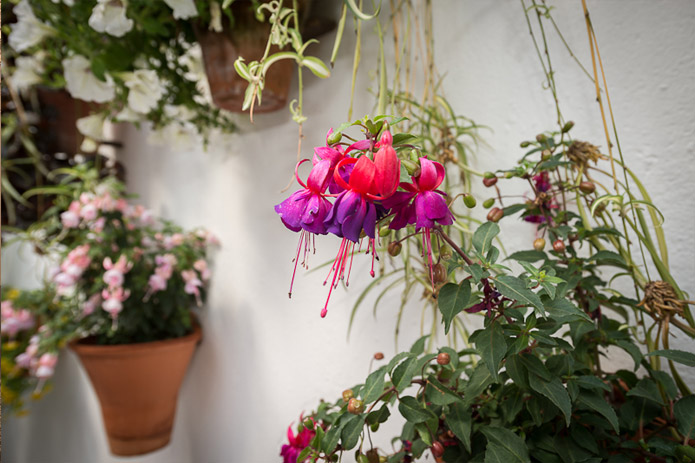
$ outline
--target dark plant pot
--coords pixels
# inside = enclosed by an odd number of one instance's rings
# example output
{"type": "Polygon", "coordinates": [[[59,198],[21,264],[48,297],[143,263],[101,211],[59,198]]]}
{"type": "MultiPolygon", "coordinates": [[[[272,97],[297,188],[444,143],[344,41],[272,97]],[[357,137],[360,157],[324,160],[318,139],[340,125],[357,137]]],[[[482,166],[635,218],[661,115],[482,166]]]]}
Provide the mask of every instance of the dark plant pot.
{"type": "Polygon", "coordinates": [[[44,87],[36,87],[40,106],[41,116],[38,127],[41,132],[41,142],[43,146],[39,146],[40,151],[45,154],[64,153],[71,157],[75,154],[81,152],[80,147],[84,138],[77,129],[76,123],[78,119],[89,115],[98,105],[73,98],[66,90],[57,90],[44,87]]]}
{"type": "Polygon", "coordinates": [[[196,323],[193,333],[179,338],[153,342],[110,346],[90,344],[89,339],[80,340],[70,344],[70,348],[77,354],[91,381],[100,403],[111,452],[120,456],[140,455],[160,449],[169,443],[175,415],[178,392],[195,348],[202,336],[201,328],[196,323]]]}
{"type": "MultiPolygon", "coordinates": [[[[237,1],[232,4],[235,25],[230,26],[228,19],[223,17],[223,32],[210,31],[205,25],[196,25],[194,29],[202,50],[203,60],[212,98],[216,106],[232,112],[242,112],[242,107],[248,82],[239,76],[234,69],[234,63],[240,55],[247,63],[260,60],[263,56],[270,30],[269,22],[261,23],[256,20],[250,2],[237,1]]],[[[258,113],[275,111],[286,106],[294,65],[293,60],[285,59],[273,64],[266,74],[265,85],[262,94],[262,103],[254,105],[254,112],[258,113]]],[[[274,46],[270,48],[270,55],[279,51],[278,47],[274,46]]]]}

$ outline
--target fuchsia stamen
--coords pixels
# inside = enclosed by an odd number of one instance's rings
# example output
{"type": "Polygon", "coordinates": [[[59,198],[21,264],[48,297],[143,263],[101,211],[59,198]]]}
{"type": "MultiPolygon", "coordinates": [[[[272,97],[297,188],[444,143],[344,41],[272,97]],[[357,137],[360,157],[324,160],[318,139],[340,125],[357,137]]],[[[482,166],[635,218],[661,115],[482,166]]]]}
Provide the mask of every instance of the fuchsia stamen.
{"type": "Polygon", "coordinates": [[[302,251],[302,244],[304,244],[303,248],[304,252],[301,265],[303,268],[308,269],[308,258],[313,246],[313,251],[315,254],[315,236],[305,230],[300,230],[300,236],[297,248],[297,253],[294,262],[294,267],[289,292],[289,296],[291,299],[293,285],[299,260],[300,254],[302,251]]]}
{"type": "Polygon", "coordinates": [[[324,318],[327,313],[327,308],[333,289],[337,287],[339,281],[345,279],[345,270],[347,266],[347,258],[350,254],[350,263],[347,278],[345,281],[346,286],[349,285],[349,278],[352,265],[352,260],[354,253],[354,249],[355,243],[345,238],[343,238],[340,245],[338,253],[328,274],[323,284],[327,284],[332,272],[333,276],[326,302],[321,312],[321,317],[324,318]]]}
{"type": "Polygon", "coordinates": [[[435,288],[433,272],[432,249],[430,229],[429,228],[425,228],[422,235],[423,245],[423,252],[425,252],[427,256],[428,262],[428,266],[431,280],[432,288],[434,294],[435,288]]]}

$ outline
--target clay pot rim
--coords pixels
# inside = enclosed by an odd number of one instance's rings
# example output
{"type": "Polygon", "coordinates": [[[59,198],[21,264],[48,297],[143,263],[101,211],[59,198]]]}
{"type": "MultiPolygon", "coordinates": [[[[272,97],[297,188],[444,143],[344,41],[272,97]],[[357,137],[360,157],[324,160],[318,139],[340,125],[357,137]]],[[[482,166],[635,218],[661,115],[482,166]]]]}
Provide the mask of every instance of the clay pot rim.
{"type": "Polygon", "coordinates": [[[187,344],[193,341],[197,344],[202,338],[202,330],[198,321],[193,321],[193,331],[189,334],[179,337],[147,342],[110,345],[88,344],[84,342],[90,339],[90,337],[83,338],[72,341],[68,343],[69,348],[80,355],[119,356],[125,353],[129,355],[151,355],[151,349],[167,348],[182,344],[187,344]]]}

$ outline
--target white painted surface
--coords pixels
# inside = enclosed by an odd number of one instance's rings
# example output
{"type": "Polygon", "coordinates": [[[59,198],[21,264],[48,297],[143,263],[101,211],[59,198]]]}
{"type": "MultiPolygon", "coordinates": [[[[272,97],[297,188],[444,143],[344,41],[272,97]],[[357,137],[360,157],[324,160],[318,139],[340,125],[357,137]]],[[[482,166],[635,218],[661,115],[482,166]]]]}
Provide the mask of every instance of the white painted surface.
{"type": "MultiPolygon", "coordinates": [[[[295,161],[297,131],[286,112],[261,116],[238,137],[233,152],[179,152],[145,145],[145,136],[129,128],[123,137],[127,149],[120,155],[128,170],[129,188],[157,212],[188,227],[203,225],[218,234],[224,244],[217,256],[210,301],[203,317],[204,343],[196,353],[181,392],[172,445],[151,455],[127,460],[109,456],[95,397],[72,353],[62,356],[52,394],[33,406],[31,416],[3,422],[3,456],[5,462],[80,462],[207,463],[280,461],[278,455],[287,425],[323,398],[334,399],[344,388],[365,378],[370,356],[378,350],[392,356],[395,307],[382,306],[375,322],[367,306],[358,315],[352,337],[345,341],[350,306],[368,280],[365,264],[353,270],[351,291],[335,293],[326,320],[318,317],[324,300],[323,271],[299,276],[291,301],[286,295],[297,236],[282,227],[272,208],[286,196],[278,191],[287,183],[295,161]]],[[[602,52],[623,149],[631,166],[641,177],[665,216],[673,273],[686,291],[695,295],[695,183],[695,125],[692,118],[695,105],[695,2],[688,0],[660,2],[618,0],[589,3],[602,52]]],[[[523,154],[518,143],[554,126],[554,111],[550,93],[542,88],[543,77],[518,2],[448,1],[435,1],[435,48],[440,71],[448,73],[443,87],[455,110],[491,128],[477,154],[476,166],[484,171],[510,165],[523,154]]],[[[322,144],[327,128],[346,119],[352,56],[342,54],[329,81],[307,78],[304,155],[309,155],[312,146],[322,144]]],[[[553,36],[551,48],[564,115],[576,122],[574,136],[605,146],[592,86],[553,36]]],[[[555,17],[582,63],[591,64],[580,2],[558,2],[555,17]]],[[[367,73],[376,63],[375,55],[365,47],[355,115],[372,111],[367,73]]],[[[533,237],[532,227],[506,221],[503,226],[508,249],[527,248],[533,237]]],[[[407,347],[419,334],[419,301],[413,301],[406,317],[399,347],[407,347]]],[[[339,243],[333,238],[320,238],[314,266],[333,257],[339,243]]],[[[3,282],[14,285],[25,281],[15,262],[3,255],[3,282]]],[[[680,340],[672,346],[695,351],[694,341],[680,340]]],[[[324,59],[330,54],[330,39],[317,48],[324,59]]],[[[691,386],[695,386],[693,370],[683,372],[691,386]]],[[[343,50],[351,50],[352,37],[348,30],[343,50]]],[[[487,196],[480,185],[479,200],[487,196]]]]}

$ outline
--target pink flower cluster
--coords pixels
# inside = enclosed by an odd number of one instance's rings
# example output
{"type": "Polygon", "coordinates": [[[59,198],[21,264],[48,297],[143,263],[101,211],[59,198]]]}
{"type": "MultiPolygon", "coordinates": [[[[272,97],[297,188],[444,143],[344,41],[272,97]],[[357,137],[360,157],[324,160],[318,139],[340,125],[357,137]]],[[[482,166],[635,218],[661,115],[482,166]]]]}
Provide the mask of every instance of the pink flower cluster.
{"type": "Polygon", "coordinates": [[[10,339],[14,339],[18,332],[32,329],[35,325],[35,321],[33,315],[27,309],[15,308],[11,300],[7,300],[1,302],[1,328],[0,330],[3,335],[7,335],[10,339]]]}
{"type": "Polygon", "coordinates": [[[150,276],[148,281],[149,287],[148,294],[146,295],[146,299],[152,294],[166,289],[168,281],[172,276],[174,268],[177,263],[176,257],[172,254],[166,254],[162,255],[155,256],[155,262],[157,266],[154,273],[150,276]]]}
{"type": "Polygon", "coordinates": [[[73,290],[78,280],[90,264],[92,259],[88,256],[90,248],[90,244],[84,244],[77,247],[70,251],[64,261],[60,264],[60,268],[55,273],[52,279],[56,286],[56,290],[59,295],[67,295],[73,290]]]}
{"type": "Polygon", "coordinates": [[[45,380],[53,376],[58,357],[55,353],[46,353],[38,355],[40,336],[35,334],[31,339],[24,353],[18,355],[15,360],[17,365],[22,368],[27,369],[34,376],[40,380],[45,380]]]}
{"type": "Polygon", "coordinates": [[[67,211],[63,212],[60,216],[62,225],[66,228],[77,228],[84,222],[89,224],[90,229],[96,232],[100,232],[103,228],[105,221],[104,217],[99,217],[99,212],[110,212],[115,210],[119,211],[127,218],[138,219],[141,224],[146,225],[151,225],[155,222],[152,213],[140,205],[134,206],[129,205],[124,198],[115,199],[107,192],[97,196],[91,193],[81,193],[79,200],[72,201],[67,211]]]}
{"type": "Polygon", "coordinates": [[[106,271],[103,277],[104,282],[109,286],[101,292],[101,297],[103,298],[102,307],[105,311],[109,313],[115,324],[118,316],[123,307],[122,302],[128,298],[130,294],[130,290],[125,290],[122,286],[125,280],[125,275],[133,266],[133,262],[128,262],[125,256],[121,255],[115,264],[109,257],[105,258],[103,262],[103,266],[106,271]]]}

